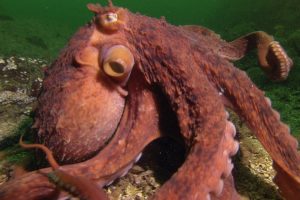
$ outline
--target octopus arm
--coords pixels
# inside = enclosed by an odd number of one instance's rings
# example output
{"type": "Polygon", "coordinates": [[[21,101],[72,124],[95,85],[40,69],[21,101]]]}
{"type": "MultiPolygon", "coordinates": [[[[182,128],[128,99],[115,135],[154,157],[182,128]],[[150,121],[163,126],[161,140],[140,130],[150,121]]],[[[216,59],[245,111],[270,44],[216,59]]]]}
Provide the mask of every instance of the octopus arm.
{"type": "Polygon", "coordinates": [[[281,81],[286,79],[293,65],[293,63],[279,42],[275,41],[273,37],[265,32],[261,31],[256,31],[243,36],[231,42],[227,43],[222,51],[222,55],[230,60],[238,60],[245,56],[250,50],[257,49],[258,60],[261,68],[266,74],[269,78],[274,80],[281,81]],[[233,51],[227,51],[226,47],[230,47],[233,51]]]}
{"type": "Polygon", "coordinates": [[[129,97],[127,100],[125,109],[119,127],[112,140],[92,159],[82,163],[62,167],[70,168],[76,174],[84,173],[88,177],[98,182],[99,187],[109,184],[117,178],[126,174],[132,166],[140,157],[142,151],[149,143],[158,138],[161,137],[158,121],[159,119],[156,102],[155,98],[152,93],[143,83],[143,82],[135,72],[132,73],[132,78],[128,84],[129,97]]]}
{"type": "Polygon", "coordinates": [[[205,40],[208,45],[209,43],[208,49],[210,49],[216,54],[222,57],[231,61],[241,60],[247,53],[252,50],[257,49],[258,60],[262,70],[263,70],[270,79],[278,81],[281,81],[286,79],[293,65],[293,63],[280,43],[274,40],[273,36],[270,35],[263,31],[256,31],[242,36],[230,42],[224,40],[217,34],[211,30],[207,28],[201,26],[195,25],[180,26],[183,30],[191,32],[188,36],[195,41],[201,41],[205,40]]]}
{"type": "MultiPolygon", "coordinates": [[[[99,187],[101,187],[108,184],[117,178],[125,174],[137,160],[136,160],[142,150],[152,141],[161,136],[161,134],[158,128],[158,117],[155,100],[151,92],[146,89],[141,88],[145,86],[139,81],[140,84],[135,85],[133,80],[128,86],[129,96],[119,127],[114,136],[107,146],[103,149],[93,158],[84,162],[70,165],[61,166],[60,169],[66,171],[72,176],[84,176],[89,179],[96,181],[99,187]]],[[[52,168],[46,168],[31,172],[10,181],[1,186],[0,191],[0,200],[9,200],[13,199],[17,200],[50,199],[57,199],[58,195],[63,196],[67,194],[59,194],[54,184],[49,182],[48,178],[42,174],[51,172],[52,168]],[[28,194],[26,195],[19,195],[21,194],[28,194]]]]}
{"type": "Polygon", "coordinates": [[[277,173],[275,180],[279,187],[284,197],[288,199],[293,199],[298,196],[300,196],[300,156],[297,150],[298,143],[296,139],[291,136],[289,127],[281,122],[279,114],[276,111],[272,109],[270,100],[263,95],[265,94],[255,86],[245,73],[228,63],[224,62],[213,68],[211,67],[203,66],[208,76],[211,80],[220,90],[220,94],[223,94],[231,103],[235,107],[235,111],[244,119],[249,127],[253,132],[273,159],[275,169],[277,173]]]}
{"type": "MultiPolygon", "coordinates": [[[[236,153],[236,143],[234,140],[230,122],[226,118],[225,110],[221,100],[219,99],[217,91],[211,85],[203,73],[197,73],[196,66],[192,60],[185,60],[185,64],[190,67],[182,67],[170,62],[166,59],[160,58],[164,62],[159,62],[159,60],[150,60],[154,62],[141,61],[142,65],[141,70],[150,84],[157,86],[163,91],[178,119],[181,134],[185,140],[188,150],[187,157],[184,163],[178,170],[155,194],[152,199],[177,199],[210,199],[212,195],[218,195],[222,192],[224,183],[224,178],[230,175],[232,167],[230,156],[236,153]],[[200,81],[201,85],[197,85],[200,81]]],[[[181,59],[177,56],[177,60],[181,59]]]]}

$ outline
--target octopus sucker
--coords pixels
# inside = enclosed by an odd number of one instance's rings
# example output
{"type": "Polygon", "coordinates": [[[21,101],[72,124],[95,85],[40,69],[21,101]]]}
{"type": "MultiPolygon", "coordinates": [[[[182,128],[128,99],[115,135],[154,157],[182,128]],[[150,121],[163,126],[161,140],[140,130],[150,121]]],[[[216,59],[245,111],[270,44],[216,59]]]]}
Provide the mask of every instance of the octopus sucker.
{"type": "Polygon", "coordinates": [[[269,106],[272,106],[272,103],[270,98],[269,97],[265,97],[266,100],[269,106]]]}
{"type": "MultiPolygon", "coordinates": [[[[300,171],[299,166],[300,160],[300,156],[295,145],[294,138],[290,134],[289,129],[286,128],[287,126],[280,122],[278,116],[271,107],[267,101],[263,101],[265,98],[261,92],[256,87],[252,87],[253,85],[248,77],[243,77],[237,69],[230,67],[235,75],[236,76],[231,76],[231,79],[226,79],[220,74],[219,76],[218,83],[229,91],[225,96],[232,101],[232,102],[237,109],[238,114],[244,117],[248,125],[252,129],[256,136],[270,154],[275,163],[285,166],[282,168],[278,167],[277,169],[285,171],[286,170],[291,179],[298,180],[300,176],[300,171]],[[237,93],[229,92],[233,90],[244,90],[243,92],[237,93]],[[255,127],[260,123],[260,129],[255,127]],[[273,143],[280,144],[279,146],[274,146],[273,143]],[[241,87],[234,87],[238,84],[241,87]],[[246,98],[250,101],[245,101],[246,98]]],[[[219,73],[214,69],[212,70],[215,77],[219,73]]],[[[294,190],[294,194],[298,194],[300,190],[294,190]]]]}
{"type": "Polygon", "coordinates": [[[214,190],[214,195],[219,196],[223,190],[224,186],[224,181],[221,179],[219,182],[217,187],[215,191],[214,190]]]}
{"type": "MultiPolygon", "coordinates": [[[[73,178],[83,177],[94,182],[101,188],[127,173],[135,162],[139,160],[141,153],[148,144],[160,137],[173,137],[185,147],[185,161],[165,184],[150,198],[154,200],[167,199],[183,199],[200,200],[204,199],[233,200],[239,199],[231,172],[233,168],[232,158],[237,152],[240,144],[235,140],[236,132],[234,124],[230,121],[226,108],[230,108],[244,120],[273,159],[274,167],[277,172],[275,180],[283,196],[288,199],[300,196],[300,156],[297,150],[297,140],[291,136],[289,128],[281,122],[279,113],[271,108],[271,101],[265,96],[264,92],[258,89],[245,72],[235,68],[231,62],[242,58],[251,50],[256,49],[261,68],[269,78],[280,81],[285,80],[292,68],[293,63],[281,45],[270,35],[262,31],[258,31],[250,33],[230,42],[223,40],[219,35],[204,27],[192,25],[186,26],[175,26],[168,23],[163,19],[157,19],[133,13],[126,9],[114,6],[110,0],[108,6],[104,7],[98,4],[88,4],[88,9],[96,15],[87,25],[79,29],[71,39],[56,61],[47,69],[36,111],[34,128],[37,132],[34,136],[37,141],[53,151],[53,155],[60,165],[59,169],[69,174],[68,178],[52,183],[43,175],[52,172],[53,168],[42,168],[11,180],[0,187],[0,200],[57,199],[65,197],[54,184],[65,185],[73,178]]],[[[72,180],[71,187],[65,188],[80,197],[85,194],[72,180]]],[[[83,186],[90,190],[88,183],[83,186]]]]}

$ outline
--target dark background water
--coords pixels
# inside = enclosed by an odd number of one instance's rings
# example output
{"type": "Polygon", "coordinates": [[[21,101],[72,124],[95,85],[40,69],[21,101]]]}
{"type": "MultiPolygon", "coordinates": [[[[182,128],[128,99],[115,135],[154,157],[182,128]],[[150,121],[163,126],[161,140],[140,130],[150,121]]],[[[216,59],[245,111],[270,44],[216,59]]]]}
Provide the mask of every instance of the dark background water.
{"type": "MultiPolygon", "coordinates": [[[[156,17],[165,16],[168,22],[178,25],[181,24],[199,24],[208,27],[220,34],[224,38],[229,40],[250,32],[257,30],[264,30],[275,36],[287,50],[295,62],[295,66],[288,80],[282,83],[273,83],[266,79],[257,66],[257,61],[255,53],[251,54],[241,62],[237,63],[239,67],[246,71],[259,87],[266,91],[273,101],[273,106],[280,111],[283,120],[290,124],[295,135],[300,135],[300,64],[300,21],[300,0],[200,0],[172,0],[114,0],[114,5],[125,7],[134,12],[139,12],[145,15],[156,17]]],[[[56,57],[60,50],[75,31],[81,26],[91,19],[92,15],[86,8],[86,4],[91,2],[98,3],[105,5],[107,1],[75,0],[0,0],[0,56],[21,56],[38,58],[42,58],[51,61],[56,57]]]]}

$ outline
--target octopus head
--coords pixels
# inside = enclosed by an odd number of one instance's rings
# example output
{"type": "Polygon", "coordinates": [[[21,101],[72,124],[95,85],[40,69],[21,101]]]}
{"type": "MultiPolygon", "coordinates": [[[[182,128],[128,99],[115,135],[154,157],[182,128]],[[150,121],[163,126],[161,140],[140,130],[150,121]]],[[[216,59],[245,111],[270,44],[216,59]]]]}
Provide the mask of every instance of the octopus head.
{"type": "Polygon", "coordinates": [[[118,30],[123,24],[125,17],[123,9],[117,9],[112,6],[103,8],[98,5],[93,5],[89,4],[88,8],[96,14],[93,23],[88,29],[78,33],[77,37],[72,38],[69,45],[52,66],[47,71],[43,84],[43,88],[38,100],[39,104],[37,109],[34,126],[37,130],[37,136],[38,142],[46,145],[52,150],[57,160],[61,163],[70,163],[82,161],[90,158],[103,148],[117,130],[125,108],[125,104],[127,93],[126,86],[135,62],[134,57],[122,35],[118,30]],[[82,39],[89,35],[88,39],[82,39]]]}

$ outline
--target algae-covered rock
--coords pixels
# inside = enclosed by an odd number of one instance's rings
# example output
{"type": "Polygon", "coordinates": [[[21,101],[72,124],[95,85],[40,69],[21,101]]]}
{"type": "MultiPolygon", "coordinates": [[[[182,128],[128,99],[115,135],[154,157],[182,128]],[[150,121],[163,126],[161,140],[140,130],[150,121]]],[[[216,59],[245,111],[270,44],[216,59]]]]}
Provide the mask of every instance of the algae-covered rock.
{"type": "Polygon", "coordinates": [[[7,142],[7,138],[11,138],[16,133],[19,126],[22,121],[28,118],[33,106],[36,99],[37,90],[40,88],[42,79],[42,66],[45,65],[45,61],[37,59],[17,57],[0,57],[0,125],[0,147],[3,148],[3,141],[7,142]]]}

